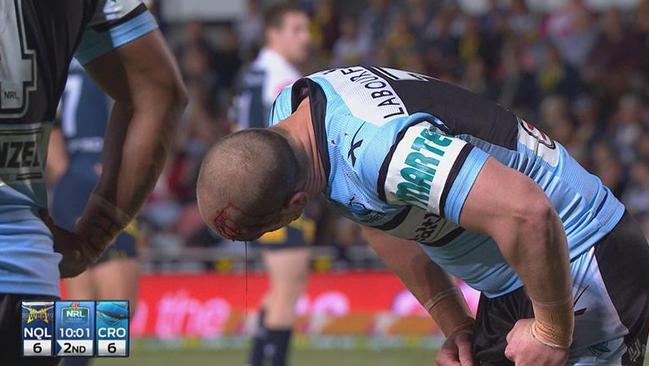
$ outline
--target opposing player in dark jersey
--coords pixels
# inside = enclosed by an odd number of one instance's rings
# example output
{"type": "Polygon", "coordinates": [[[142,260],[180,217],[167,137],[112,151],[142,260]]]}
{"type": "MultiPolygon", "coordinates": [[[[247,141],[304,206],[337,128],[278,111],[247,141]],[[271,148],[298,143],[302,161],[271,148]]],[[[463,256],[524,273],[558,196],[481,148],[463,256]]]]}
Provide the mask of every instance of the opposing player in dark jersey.
{"type": "MultiPolygon", "coordinates": [[[[248,366],[285,366],[295,317],[295,306],[306,285],[311,251],[308,247],[313,241],[315,222],[305,215],[289,225],[261,237],[254,243],[260,250],[269,277],[269,287],[263,299],[248,362],[248,366]]],[[[239,84],[239,91],[232,109],[236,113],[237,129],[244,129],[254,127],[266,127],[273,101],[285,87],[301,77],[298,66],[307,60],[309,45],[309,20],[305,11],[296,5],[278,4],[268,8],[265,13],[264,37],[265,43],[258,56],[246,69],[239,84]]]]}
{"type": "MultiPolygon", "coordinates": [[[[76,61],[71,66],[63,96],[61,100],[57,121],[51,133],[48,154],[47,171],[48,180],[55,184],[52,193],[50,213],[55,222],[66,230],[72,230],[101,175],[101,155],[110,109],[112,102],[76,61]]],[[[136,308],[139,265],[137,258],[137,225],[134,220],[115,239],[94,265],[78,276],[65,280],[67,298],[81,300],[124,299],[129,300],[129,308],[132,314],[136,308]]],[[[84,366],[89,364],[91,357],[74,357],[64,359],[63,366],[84,366]]]]}
{"type": "Polygon", "coordinates": [[[363,225],[373,247],[431,314],[447,338],[436,359],[440,365],[566,365],[642,365],[649,326],[649,248],[639,227],[600,179],[584,170],[559,143],[510,112],[467,91],[427,76],[395,69],[356,66],[323,71],[301,79],[283,91],[275,102],[269,129],[252,129],[231,135],[213,147],[202,165],[197,190],[199,207],[204,220],[223,236],[248,241],[297,217],[310,199],[322,193],[345,216],[363,225]],[[449,273],[482,293],[475,321],[449,273]]]}
{"type": "Polygon", "coordinates": [[[155,21],[144,5],[135,0],[64,0],[58,1],[9,0],[0,2],[0,302],[0,361],[9,365],[56,365],[57,359],[23,358],[20,331],[20,300],[53,299],[59,297],[59,278],[78,275],[99,258],[104,250],[131,220],[151,190],[162,168],[173,129],[185,105],[186,94],[174,60],[157,28],[155,21]],[[56,226],[48,214],[44,175],[49,135],[73,55],[115,101],[107,130],[99,182],[72,232],[56,226]]]}

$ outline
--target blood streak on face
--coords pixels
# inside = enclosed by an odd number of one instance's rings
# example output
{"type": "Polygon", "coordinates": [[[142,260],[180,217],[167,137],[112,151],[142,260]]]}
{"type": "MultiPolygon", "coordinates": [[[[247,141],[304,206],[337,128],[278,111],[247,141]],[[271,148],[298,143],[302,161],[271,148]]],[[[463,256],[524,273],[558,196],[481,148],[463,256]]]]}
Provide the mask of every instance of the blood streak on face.
{"type": "Polygon", "coordinates": [[[217,212],[216,216],[212,220],[215,228],[218,233],[228,239],[235,239],[241,235],[241,230],[231,218],[229,213],[229,209],[237,209],[232,203],[228,203],[224,208],[217,212]]]}
{"type": "Polygon", "coordinates": [[[215,229],[222,237],[232,240],[238,240],[242,241],[255,240],[265,232],[270,223],[268,217],[251,215],[246,213],[232,203],[228,203],[224,208],[218,211],[212,220],[215,229]],[[256,224],[240,224],[243,222],[251,222],[256,224]]]}

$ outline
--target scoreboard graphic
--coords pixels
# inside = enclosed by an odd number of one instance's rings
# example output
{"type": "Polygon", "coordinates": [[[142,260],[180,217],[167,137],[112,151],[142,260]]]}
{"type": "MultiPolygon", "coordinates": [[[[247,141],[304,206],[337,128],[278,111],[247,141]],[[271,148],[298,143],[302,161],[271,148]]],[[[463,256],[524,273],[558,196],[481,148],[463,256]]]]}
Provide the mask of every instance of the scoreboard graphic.
{"type": "Polygon", "coordinates": [[[22,314],[21,318],[22,326],[23,352],[24,356],[52,356],[52,348],[54,328],[54,302],[25,302],[22,302],[22,314]]]}
{"type": "Polygon", "coordinates": [[[129,310],[127,301],[115,301],[105,302],[98,302],[96,306],[96,324],[97,356],[116,356],[127,357],[129,354],[129,310]]]}
{"type": "Polygon", "coordinates": [[[128,301],[70,301],[36,302],[23,301],[22,306],[22,327],[23,353],[24,357],[35,356],[53,356],[64,357],[71,356],[128,357],[130,345],[129,324],[129,310],[128,301]]]}

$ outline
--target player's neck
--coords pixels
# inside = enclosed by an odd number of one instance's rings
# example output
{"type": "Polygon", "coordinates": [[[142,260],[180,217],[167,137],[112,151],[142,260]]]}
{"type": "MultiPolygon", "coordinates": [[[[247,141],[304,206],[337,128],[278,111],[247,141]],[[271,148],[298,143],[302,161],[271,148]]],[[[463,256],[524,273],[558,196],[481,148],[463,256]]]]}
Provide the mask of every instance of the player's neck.
{"type": "Polygon", "coordinates": [[[318,152],[313,125],[311,119],[309,99],[305,98],[300,104],[295,112],[286,119],[273,127],[278,132],[287,137],[297,157],[304,175],[302,179],[302,186],[300,190],[306,192],[311,198],[316,196],[322,192],[326,186],[327,181],[320,155],[318,152]]]}

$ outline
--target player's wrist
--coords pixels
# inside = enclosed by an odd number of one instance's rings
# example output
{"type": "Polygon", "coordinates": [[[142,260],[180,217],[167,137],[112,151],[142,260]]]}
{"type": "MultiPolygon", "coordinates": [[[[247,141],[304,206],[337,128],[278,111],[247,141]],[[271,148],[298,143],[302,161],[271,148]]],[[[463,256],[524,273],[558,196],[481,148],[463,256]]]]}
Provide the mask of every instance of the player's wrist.
{"type": "Polygon", "coordinates": [[[98,257],[108,245],[110,245],[116,236],[131,222],[132,218],[127,214],[101,196],[93,193],[90,197],[83,213],[77,223],[75,228],[75,232],[87,241],[94,256],[98,257]]]}
{"type": "Polygon", "coordinates": [[[474,320],[467,306],[461,291],[456,286],[439,292],[423,305],[435,321],[446,337],[448,337],[462,332],[473,331],[474,320]]]}
{"type": "Polygon", "coordinates": [[[534,339],[543,344],[552,348],[566,350],[571,346],[573,338],[574,322],[573,302],[571,296],[566,299],[552,302],[541,302],[532,300],[535,317],[531,327],[531,334],[534,339]]]}

